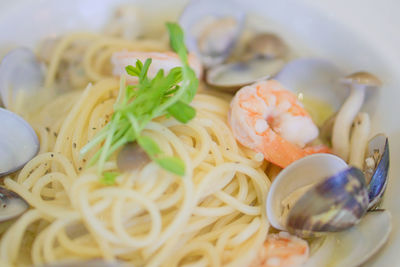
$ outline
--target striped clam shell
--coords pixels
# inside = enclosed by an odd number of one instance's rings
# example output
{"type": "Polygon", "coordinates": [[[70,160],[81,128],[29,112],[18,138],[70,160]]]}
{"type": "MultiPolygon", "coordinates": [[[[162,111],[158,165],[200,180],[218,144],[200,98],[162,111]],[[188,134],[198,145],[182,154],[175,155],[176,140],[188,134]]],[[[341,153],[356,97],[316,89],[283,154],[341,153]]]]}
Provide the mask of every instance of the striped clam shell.
{"type": "Polygon", "coordinates": [[[369,141],[367,154],[366,158],[374,159],[375,165],[373,169],[370,169],[367,167],[364,168],[364,172],[367,181],[371,181],[368,185],[369,206],[368,207],[369,209],[373,209],[378,206],[381,199],[385,191],[387,184],[388,180],[389,160],[389,145],[387,136],[383,134],[378,134],[373,138],[369,141]]]}
{"type": "Polygon", "coordinates": [[[358,223],[367,210],[369,201],[367,189],[362,171],[354,167],[350,167],[334,175],[315,185],[298,200],[290,211],[287,220],[287,227],[288,231],[302,237],[309,237],[318,236],[328,232],[337,232],[348,228],[358,223]]]}

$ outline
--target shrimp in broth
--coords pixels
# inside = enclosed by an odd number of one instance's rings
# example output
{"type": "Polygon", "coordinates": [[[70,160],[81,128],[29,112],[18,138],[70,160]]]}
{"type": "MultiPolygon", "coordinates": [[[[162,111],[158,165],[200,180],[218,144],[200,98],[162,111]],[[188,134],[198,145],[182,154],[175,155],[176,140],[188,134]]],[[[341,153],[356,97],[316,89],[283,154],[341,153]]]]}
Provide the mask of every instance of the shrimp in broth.
{"type": "Polygon", "coordinates": [[[263,81],[244,87],[238,91],[231,103],[229,115],[229,122],[236,139],[243,145],[263,154],[265,159],[281,167],[285,167],[296,160],[313,153],[319,153],[330,152],[329,148],[322,146],[310,146],[306,147],[306,144],[318,137],[318,129],[307,112],[294,94],[286,89],[276,80],[263,81]]]}

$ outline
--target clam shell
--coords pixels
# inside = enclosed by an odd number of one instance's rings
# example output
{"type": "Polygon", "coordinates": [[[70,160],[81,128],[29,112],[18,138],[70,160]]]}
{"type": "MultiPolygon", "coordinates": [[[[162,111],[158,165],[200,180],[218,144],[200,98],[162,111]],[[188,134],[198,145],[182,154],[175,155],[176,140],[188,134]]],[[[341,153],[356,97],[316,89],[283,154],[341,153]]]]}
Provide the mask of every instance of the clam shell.
{"type": "Polygon", "coordinates": [[[378,211],[368,212],[358,224],[347,230],[342,232],[329,234],[324,241],[322,245],[309,259],[303,267],[321,267],[325,266],[346,267],[354,267],[359,266],[364,263],[376,253],[387,241],[392,228],[391,215],[387,210],[380,210],[378,211]]]}
{"type": "Polygon", "coordinates": [[[333,176],[337,173],[346,169],[348,165],[340,158],[331,154],[314,154],[309,156],[308,156],[294,162],[282,170],[275,179],[272,184],[267,199],[266,207],[267,211],[267,216],[272,226],[281,230],[286,230],[286,217],[283,216],[287,207],[282,206],[282,202],[294,192],[306,186],[309,186],[324,180],[327,177],[333,176]]]}
{"type": "Polygon", "coordinates": [[[282,83],[287,88],[298,94],[302,93],[305,97],[309,97],[323,101],[330,104],[336,111],[344,101],[348,93],[348,89],[344,84],[340,82],[345,75],[345,73],[330,61],[324,59],[314,58],[303,58],[294,60],[288,63],[274,78],[282,83]]]}
{"type": "Polygon", "coordinates": [[[4,126],[0,128],[0,177],[13,172],[21,168],[39,152],[39,141],[35,132],[29,124],[23,119],[14,113],[0,107],[0,120],[4,126]]]}
{"type": "Polygon", "coordinates": [[[287,221],[287,225],[288,231],[303,237],[310,237],[319,235],[328,232],[338,232],[349,228],[358,223],[367,210],[368,204],[368,195],[364,177],[362,171],[354,167],[350,167],[320,182],[314,186],[299,199],[290,210],[287,221]]]}
{"type": "MultiPolygon", "coordinates": [[[[44,80],[43,69],[42,65],[38,62],[34,53],[29,48],[17,48],[8,53],[2,60],[0,66],[0,95],[3,103],[6,108],[9,108],[12,104],[16,104],[15,101],[21,101],[22,96],[26,99],[38,91],[41,87],[44,80]]],[[[21,105],[24,103],[16,103],[21,105]]]]}
{"type": "Polygon", "coordinates": [[[29,206],[27,202],[18,195],[18,194],[7,189],[2,187],[0,187],[0,222],[3,222],[14,218],[17,217],[23,213],[27,210],[29,206]]]}
{"type": "Polygon", "coordinates": [[[378,134],[368,142],[368,149],[367,154],[365,158],[374,157],[374,154],[378,156],[375,166],[374,170],[371,172],[364,168],[364,171],[367,181],[370,180],[368,187],[368,194],[370,202],[368,208],[371,209],[378,205],[385,191],[387,185],[388,179],[388,173],[390,160],[389,159],[389,144],[387,136],[383,134],[378,134]]]}
{"type": "Polygon", "coordinates": [[[195,53],[201,60],[206,67],[222,63],[231,53],[243,28],[245,16],[244,11],[233,2],[228,0],[192,0],[185,8],[180,17],[179,22],[185,33],[185,42],[188,50],[195,53]],[[205,46],[207,48],[201,48],[205,46]]]}
{"type": "Polygon", "coordinates": [[[225,91],[235,92],[239,89],[247,85],[270,78],[270,77],[275,75],[284,65],[285,61],[281,59],[272,59],[260,58],[258,59],[254,59],[244,62],[219,65],[208,70],[206,74],[206,82],[212,86],[225,91]]]}

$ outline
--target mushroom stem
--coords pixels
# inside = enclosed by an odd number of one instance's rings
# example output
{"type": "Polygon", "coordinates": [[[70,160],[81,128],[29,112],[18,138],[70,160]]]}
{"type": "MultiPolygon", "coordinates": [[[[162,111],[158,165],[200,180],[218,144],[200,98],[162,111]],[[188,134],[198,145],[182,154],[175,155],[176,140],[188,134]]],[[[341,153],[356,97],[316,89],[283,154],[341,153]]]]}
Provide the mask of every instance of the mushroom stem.
{"type": "Polygon", "coordinates": [[[333,127],[332,138],[332,145],[334,153],[339,156],[344,160],[347,161],[349,153],[350,142],[349,137],[351,126],[355,117],[361,108],[364,100],[365,94],[365,85],[359,84],[353,84],[351,87],[351,91],[349,96],[343,104],[338,113],[333,127]]]}
{"type": "Polygon", "coordinates": [[[354,122],[354,126],[352,131],[350,143],[350,147],[349,164],[354,166],[360,169],[363,169],[365,154],[366,149],[368,144],[368,139],[370,131],[370,119],[368,114],[363,112],[358,114],[354,122]]]}

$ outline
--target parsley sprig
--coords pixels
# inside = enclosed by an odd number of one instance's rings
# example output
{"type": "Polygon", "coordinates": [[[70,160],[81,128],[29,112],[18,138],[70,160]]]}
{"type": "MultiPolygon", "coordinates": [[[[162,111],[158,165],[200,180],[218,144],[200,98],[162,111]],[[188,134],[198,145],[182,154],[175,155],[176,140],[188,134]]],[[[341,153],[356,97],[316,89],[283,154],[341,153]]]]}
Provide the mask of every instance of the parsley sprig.
{"type": "MultiPolygon", "coordinates": [[[[119,148],[130,142],[136,141],[141,146],[151,159],[163,168],[177,175],[185,175],[185,166],[183,161],[177,157],[165,155],[154,140],[147,136],[141,134],[146,125],[154,118],[165,115],[173,117],[182,123],[186,123],[196,116],[196,110],[188,104],[193,100],[198,87],[198,79],[188,63],[188,57],[184,41],[184,33],[177,23],[167,23],[171,47],[178,55],[182,63],[182,67],[175,67],[165,74],[163,69],[159,70],[154,78],[148,78],[147,73],[152,61],[149,57],[144,63],[139,60],[136,61],[136,65],[126,67],[127,74],[138,78],[138,84],[125,86],[125,81],[121,77],[121,84],[118,96],[113,108],[114,112],[110,121],[90,142],[81,149],[80,154],[84,155],[99,144],[102,145],[89,162],[90,165],[98,163],[98,172],[103,173],[105,161],[119,148]]],[[[117,175],[106,172],[103,175],[107,184],[111,184],[117,175]]]]}

